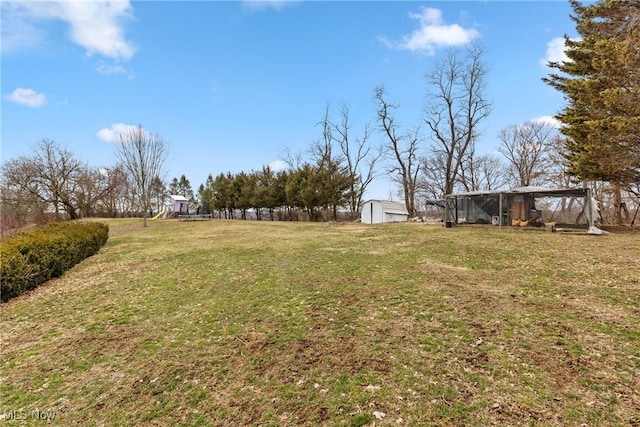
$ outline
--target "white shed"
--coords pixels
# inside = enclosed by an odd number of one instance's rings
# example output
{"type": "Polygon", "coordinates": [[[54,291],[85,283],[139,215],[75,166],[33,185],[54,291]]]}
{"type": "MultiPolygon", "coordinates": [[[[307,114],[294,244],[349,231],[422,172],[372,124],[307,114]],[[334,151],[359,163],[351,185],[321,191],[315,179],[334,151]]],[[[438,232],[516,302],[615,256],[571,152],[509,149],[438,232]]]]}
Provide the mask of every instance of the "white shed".
{"type": "Polygon", "coordinates": [[[189,214],[189,203],[188,199],[183,196],[177,195],[170,195],[172,212],[177,215],[180,214],[189,214]]]}
{"type": "Polygon", "coordinates": [[[361,222],[367,224],[394,222],[407,222],[409,215],[404,203],[384,200],[369,200],[364,202],[361,208],[361,222]]]}

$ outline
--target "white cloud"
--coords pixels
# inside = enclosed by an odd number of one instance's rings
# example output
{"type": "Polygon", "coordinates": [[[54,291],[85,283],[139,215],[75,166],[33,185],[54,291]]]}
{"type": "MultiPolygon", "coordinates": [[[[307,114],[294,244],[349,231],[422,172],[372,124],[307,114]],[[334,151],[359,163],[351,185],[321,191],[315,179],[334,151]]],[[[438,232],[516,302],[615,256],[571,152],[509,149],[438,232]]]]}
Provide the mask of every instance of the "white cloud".
{"type": "Polygon", "coordinates": [[[30,107],[39,107],[44,105],[47,100],[45,95],[34,90],[29,88],[17,88],[10,94],[5,96],[6,100],[22,105],[30,107]]]}
{"type": "Polygon", "coordinates": [[[29,18],[29,14],[21,4],[17,2],[9,2],[1,1],[0,6],[2,52],[11,52],[38,45],[46,39],[46,35],[42,30],[37,28],[29,18]]]}
{"type": "Polygon", "coordinates": [[[8,48],[14,49],[40,43],[44,39],[42,31],[37,25],[42,21],[51,20],[63,21],[69,25],[69,36],[72,41],[85,49],[88,55],[97,54],[117,60],[128,60],[135,54],[135,47],[124,38],[124,24],[126,20],[132,18],[132,8],[128,0],[94,1],[75,1],[55,0],[53,1],[29,1],[11,2],[7,7],[3,1],[2,31],[3,45],[6,37],[9,42],[8,48]]]}
{"type": "Polygon", "coordinates": [[[546,66],[550,62],[567,62],[569,59],[566,54],[566,50],[565,41],[564,37],[556,37],[547,43],[547,48],[545,57],[541,61],[542,64],[546,66]]]}
{"type": "Polygon", "coordinates": [[[276,172],[281,171],[286,169],[286,164],[284,161],[280,160],[275,160],[268,165],[271,169],[272,171],[276,172]]]}
{"type": "Polygon", "coordinates": [[[93,2],[63,1],[64,11],[62,18],[71,25],[71,37],[73,41],[87,49],[88,54],[97,53],[115,59],[130,59],[135,52],[134,48],[124,37],[123,20],[131,16],[131,7],[128,1],[93,2]]]}
{"type": "Polygon", "coordinates": [[[433,8],[421,7],[419,13],[409,13],[409,17],[419,22],[419,28],[408,34],[402,37],[402,41],[396,42],[390,41],[383,37],[378,39],[388,47],[433,55],[438,48],[456,46],[461,46],[468,43],[479,36],[479,32],[471,28],[465,28],[457,24],[445,24],[443,19],[441,10],[433,8]]]}
{"type": "Polygon", "coordinates": [[[113,75],[126,75],[129,80],[133,79],[136,75],[122,66],[117,64],[112,64],[106,63],[102,61],[99,61],[96,68],[96,71],[101,74],[106,76],[113,75]]]}
{"type": "Polygon", "coordinates": [[[100,129],[97,133],[97,136],[101,139],[107,142],[118,142],[120,134],[125,134],[129,131],[137,128],[139,126],[133,125],[120,123],[116,123],[107,128],[100,129]]]}
{"type": "Polygon", "coordinates": [[[127,72],[125,68],[120,65],[111,64],[107,64],[103,62],[99,62],[96,69],[100,74],[107,75],[122,74],[126,74],[127,72]]]}
{"type": "Polygon", "coordinates": [[[550,116],[542,116],[531,120],[531,122],[536,123],[544,124],[549,126],[555,128],[559,129],[562,125],[562,123],[554,117],[550,116]]]}

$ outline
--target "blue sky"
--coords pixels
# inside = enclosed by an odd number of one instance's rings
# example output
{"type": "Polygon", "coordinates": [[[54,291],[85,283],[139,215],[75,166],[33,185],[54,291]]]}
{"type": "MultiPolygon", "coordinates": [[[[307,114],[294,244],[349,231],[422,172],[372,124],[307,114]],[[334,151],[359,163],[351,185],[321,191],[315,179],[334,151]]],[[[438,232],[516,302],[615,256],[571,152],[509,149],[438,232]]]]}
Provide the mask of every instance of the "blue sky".
{"type": "MultiPolygon", "coordinates": [[[[374,87],[384,84],[388,101],[399,104],[398,119],[403,126],[414,127],[420,123],[426,88],[424,76],[446,49],[478,40],[487,51],[487,93],[494,106],[491,116],[485,121],[477,152],[493,152],[498,146],[497,131],[508,126],[555,115],[562,106],[562,95],[540,81],[550,71],[544,64],[547,59],[562,59],[562,35],[575,33],[567,1],[308,1],[92,2],[78,0],[69,2],[53,1],[2,2],[1,113],[2,161],[30,153],[33,144],[44,138],[54,139],[92,166],[113,166],[117,131],[136,124],[160,135],[171,147],[167,180],[185,173],[195,189],[211,173],[250,171],[268,164],[277,166],[285,149],[301,153],[322,136],[318,123],[328,103],[337,120],[342,103],[349,103],[353,132],[359,133],[367,121],[375,127],[374,87]]],[[[367,198],[387,198],[395,186],[381,177],[370,188],[367,198]]],[[[383,142],[383,136],[374,131],[371,143],[383,142]]]]}

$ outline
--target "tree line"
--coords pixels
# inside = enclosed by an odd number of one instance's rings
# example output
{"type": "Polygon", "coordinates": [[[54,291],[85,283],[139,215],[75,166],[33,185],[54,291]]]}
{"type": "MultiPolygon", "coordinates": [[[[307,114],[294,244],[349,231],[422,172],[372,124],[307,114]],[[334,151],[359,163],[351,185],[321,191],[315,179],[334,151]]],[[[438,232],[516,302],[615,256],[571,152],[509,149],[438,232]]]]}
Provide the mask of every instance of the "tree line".
{"type": "Polygon", "coordinates": [[[374,98],[377,108],[377,123],[385,139],[385,147],[393,159],[388,170],[396,179],[402,190],[408,212],[414,213],[420,196],[437,198],[454,192],[502,188],[506,186],[547,185],[557,187],[573,185],[587,185],[593,188],[601,201],[604,213],[611,210],[612,223],[621,224],[624,219],[633,222],[623,198],[635,203],[637,217],[640,194],[640,71],[640,3],[626,0],[600,0],[583,5],[579,0],[570,0],[577,31],[581,37],[577,39],[565,38],[567,60],[549,63],[552,73],[542,80],[565,96],[565,105],[555,117],[561,123],[559,127],[533,122],[511,125],[499,132],[498,158],[494,155],[476,155],[476,144],[480,137],[481,122],[490,114],[492,106],[486,95],[485,79],[487,71],[482,48],[476,44],[461,50],[452,50],[425,75],[427,87],[421,121],[412,127],[402,128],[396,120],[397,105],[390,102],[384,86],[376,88],[374,98]]]}
{"type": "MultiPolygon", "coordinates": [[[[360,131],[353,130],[348,103],[344,103],[335,118],[328,105],[318,123],[320,137],[312,142],[305,153],[283,153],[287,170],[275,172],[266,167],[259,171],[221,174],[209,177],[194,194],[186,177],[175,178],[168,191],[163,181],[163,162],[166,157],[166,147],[157,135],[148,135],[140,125],[121,134],[117,150],[119,163],[111,168],[92,169],[82,164],[74,155],[50,140],[44,140],[35,148],[33,156],[20,158],[3,165],[3,197],[16,211],[16,221],[23,220],[30,211],[42,217],[46,211],[58,218],[65,216],[72,218],[100,215],[113,216],[138,215],[146,219],[154,210],[159,211],[170,193],[188,196],[193,211],[217,212],[224,218],[246,218],[249,210],[260,220],[265,212],[271,219],[277,213],[280,218],[318,220],[337,219],[339,209],[345,209],[355,218],[367,188],[378,174],[383,173],[397,182],[410,215],[417,215],[420,197],[440,198],[458,188],[472,190],[503,185],[506,169],[494,158],[475,156],[475,145],[479,136],[478,125],[490,112],[491,106],[485,95],[483,52],[479,45],[451,52],[427,74],[428,91],[424,119],[430,132],[431,145],[419,127],[404,129],[395,118],[398,106],[388,101],[384,86],[375,87],[372,99],[376,112],[377,135],[383,140],[379,145],[371,143],[375,129],[366,123],[360,131]]],[[[536,163],[527,172],[522,185],[528,185],[541,166],[536,163]]],[[[528,147],[531,141],[521,144],[528,147]]]]}
{"type": "Polygon", "coordinates": [[[164,179],[168,147],[159,135],[149,133],[141,126],[133,127],[120,134],[116,150],[117,164],[112,167],[92,167],[84,163],[73,153],[54,140],[44,139],[34,146],[31,154],[5,162],[1,167],[2,230],[13,230],[29,223],[42,223],[52,219],[58,220],[91,217],[142,217],[145,225],[149,216],[165,209],[169,196],[175,194],[187,197],[192,213],[218,213],[220,217],[246,219],[248,210],[258,219],[307,219],[311,221],[337,219],[339,209],[348,208],[351,219],[356,216],[367,186],[373,180],[375,163],[380,154],[375,154],[367,144],[368,132],[350,141],[348,106],[344,105],[340,123],[331,123],[327,113],[322,122],[322,139],[312,143],[308,157],[304,160],[302,153],[282,155],[288,165],[288,170],[274,171],[268,165],[257,171],[210,175],[195,193],[188,178],[184,175],[165,184],[164,179]]]}
{"type": "Polygon", "coordinates": [[[90,168],[53,140],[45,139],[34,147],[33,154],[3,163],[1,180],[3,225],[40,217],[137,216],[146,217],[162,209],[169,194],[185,195],[196,212],[215,213],[224,218],[246,218],[249,211],[257,218],[324,220],[336,219],[339,210],[346,210],[355,218],[370,182],[383,174],[398,184],[398,197],[404,199],[409,215],[417,215],[425,199],[439,199],[454,192],[498,189],[531,185],[561,187],[589,184],[603,201],[611,200],[614,222],[623,222],[624,194],[637,203],[640,196],[640,80],[636,74],[640,66],[640,3],[617,0],[600,0],[587,6],[573,0],[574,19],[581,40],[566,39],[568,61],[549,63],[554,72],[542,80],[565,94],[566,106],[556,115],[560,128],[538,121],[510,125],[499,131],[494,154],[477,154],[476,147],[481,135],[482,124],[493,108],[487,96],[485,53],[479,44],[448,51],[425,75],[424,103],[418,123],[408,127],[398,120],[400,106],[392,102],[384,84],[373,89],[374,126],[368,124],[354,132],[348,103],[343,104],[335,117],[328,104],[318,124],[319,136],[304,153],[285,152],[282,156],[287,169],[275,171],[266,166],[256,171],[210,175],[194,192],[185,174],[167,184],[163,181],[167,147],[159,136],[146,133],[141,125],[121,135],[117,150],[118,164],[112,167],[90,168]]]}

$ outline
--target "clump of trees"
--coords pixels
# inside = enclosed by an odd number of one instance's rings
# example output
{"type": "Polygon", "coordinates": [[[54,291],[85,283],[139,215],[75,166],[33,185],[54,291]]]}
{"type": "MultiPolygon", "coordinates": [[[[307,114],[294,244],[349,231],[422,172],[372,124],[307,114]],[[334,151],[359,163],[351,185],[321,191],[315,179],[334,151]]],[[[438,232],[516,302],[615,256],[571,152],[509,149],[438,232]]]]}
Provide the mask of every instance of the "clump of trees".
{"type": "Polygon", "coordinates": [[[59,220],[109,214],[111,210],[116,208],[115,183],[125,176],[120,169],[104,170],[88,166],[68,150],[52,139],[44,139],[33,147],[33,153],[29,156],[24,156],[4,162],[1,169],[0,195],[2,204],[2,225],[3,235],[6,231],[18,229],[29,223],[43,223],[50,219],[59,220]]]}
{"type": "Polygon", "coordinates": [[[248,213],[251,212],[257,220],[298,220],[302,218],[312,221],[338,219],[338,210],[347,205],[350,194],[349,189],[352,182],[349,174],[330,160],[326,163],[305,163],[293,169],[274,172],[268,165],[259,170],[234,174],[230,172],[218,174],[215,178],[210,174],[205,182],[198,187],[198,212],[216,214],[218,218],[231,219],[249,219],[248,213]]]}
{"type": "Polygon", "coordinates": [[[348,218],[356,218],[366,190],[375,177],[376,166],[382,155],[382,151],[369,143],[371,132],[369,126],[365,125],[361,133],[354,134],[349,117],[349,106],[345,103],[341,108],[338,119],[331,118],[330,106],[326,106],[323,117],[317,124],[321,130],[321,137],[310,144],[306,154],[287,151],[282,156],[287,166],[286,170],[274,171],[268,165],[257,171],[220,174],[213,178],[212,174],[198,189],[199,201],[204,213],[218,213],[219,217],[230,219],[237,218],[246,219],[250,210],[259,221],[264,218],[286,220],[306,219],[310,221],[329,220],[339,220],[339,211],[345,211],[348,218]]]}
{"type": "MultiPolygon", "coordinates": [[[[603,202],[612,200],[614,222],[632,221],[623,196],[638,206],[640,197],[640,80],[638,73],[640,66],[640,3],[619,0],[601,0],[585,5],[576,0],[570,0],[574,13],[573,19],[580,36],[578,40],[566,39],[568,61],[549,63],[557,72],[542,80],[565,94],[567,104],[556,117],[562,123],[559,128],[537,122],[509,125],[498,133],[500,144],[496,151],[502,156],[476,154],[480,123],[491,112],[491,104],[485,95],[485,76],[484,53],[478,45],[451,51],[426,74],[427,89],[423,117],[423,131],[418,125],[403,131],[395,119],[396,105],[389,102],[383,86],[376,88],[374,98],[376,103],[378,124],[393,160],[388,171],[395,174],[409,213],[415,212],[419,198],[440,198],[453,192],[535,185],[567,186],[584,184],[593,187],[603,202]]],[[[608,202],[602,206],[606,217],[608,202]]]]}
{"type": "Polygon", "coordinates": [[[155,207],[164,205],[166,192],[162,176],[168,148],[159,136],[149,134],[139,125],[121,134],[117,152],[119,163],[112,167],[91,167],[59,143],[50,139],[44,139],[33,146],[31,155],[19,157],[5,162],[0,169],[0,196],[2,204],[1,229],[3,235],[9,234],[28,224],[42,224],[49,221],[95,217],[141,216],[146,226],[146,219],[155,207]]]}
{"type": "Polygon", "coordinates": [[[387,170],[401,186],[407,210],[411,215],[415,215],[419,208],[421,198],[438,199],[459,190],[473,191],[482,188],[498,188],[506,183],[503,177],[505,168],[495,156],[476,156],[476,145],[480,135],[481,122],[490,114],[492,107],[486,92],[486,80],[487,68],[484,62],[485,53],[480,45],[474,44],[466,48],[449,50],[425,75],[426,90],[420,124],[403,129],[396,120],[398,105],[389,102],[384,86],[376,87],[373,98],[377,108],[377,121],[385,142],[386,151],[392,159],[387,170]]]}
{"type": "Polygon", "coordinates": [[[574,13],[573,17],[580,39],[565,38],[567,60],[548,64],[557,71],[544,80],[565,95],[566,105],[556,116],[563,124],[561,131],[564,136],[564,156],[569,174],[576,179],[607,183],[613,196],[616,223],[621,224],[624,207],[621,194],[625,191],[640,196],[637,191],[640,180],[640,88],[640,51],[638,47],[640,40],[640,3],[632,1],[612,0],[600,0],[585,6],[575,0],[570,1],[574,13]]]}
{"type": "Polygon", "coordinates": [[[400,106],[392,102],[384,84],[373,89],[374,128],[367,124],[359,131],[353,130],[348,103],[343,104],[335,117],[328,105],[318,123],[320,138],[311,142],[306,153],[283,153],[287,169],[275,171],[266,166],[259,170],[212,174],[194,190],[185,174],[165,184],[163,169],[168,147],[159,136],[149,134],[140,126],[122,135],[118,149],[119,164],[108,168],[90,168],[57,143],[46,139],[34,147],[33,155],[12,160],[2,165],[2,228],[15,228],[28,221],[42,221],[48,216],[71,219],[88,216],[146,216],[163,209],[169,193],[188,197],[191,212],[215,213],[222,218],[249,218],[249,211],[258,219],[335,220],[344,209],[355,219],[370,183],[382,172],[396,183],[410,215],[419,214],[423,199],[439,199],[452,192],[486,190],[533,185],[566,186],[587,183],[596,190],[600,199],[614,205],[614,221],[620,224],[629,212],[623,201],[623,194],[640,205],[640,49],[640,6],[636,1],[600,0],[584,6],[576,0],[570,0],[580,40],[566,39],[568,61],[549,63],[555,72],[543,80],[566,95],[566,105],[555,117],[563,124],[558,128],[539,121],[508,125],[497,134],[499,142],[494,154],[477,154],[483,121],[491,113],[492,105],[487,96],[485,53],[480,44],[448,51],[425,73],[424,107],[416,124],[405,126],[398,119],[400,106]]]}
{"type": "Polygon", "coordinates": [[[370,133],[367,126],[361,135],[352,135],[348,105],[344,104],[338,120],[332,120],[328,105],[322,120],[322,138],[312,143],[308,151],[308,160],[302,162],[302,154],[289,156],[287,170],[273,171],[268,165],[257,171],[210,175],[195,193],[190,181],[184,174],[166,184],[164,180],[168,146],[159,135],[150,133],[141,126],[129,128],[120,135],[116,151],[118,162],[115,166],[102,168],[90,167],[56,141],[45,139],[33,146],[32,154],[8,161],[1,167],[2,229],[5,234],[32,223],[41,224],[51,220],[75,219],[94,216],[113,217],[133,216],[142,217],[144,226],[149,216],[164,209],[171,194],[188,197],[191,212],[218,213],[221,218],[248,218],[248,212],[252,211],[256,218],[326,220],[338,218],[338,211],[346,207],[354,218],[367,187],[374,178],[374,167],[381,153],[372,149],[368,142],[370,133]]]}
{"type": "Polygon", "coordinates": [[[501,130],[498,135],[500,142],[498,150],[506,160],[506,171],[509,177],[509,181],[517,186],[532,186],[557,185],[556,177],[552,172],[556,166],[557,157],[553,155],[557,148],[558,132],[556,128],[543,122],[531,122],[523,124],[510,126],[501,130]]]}

